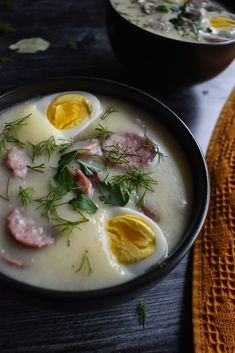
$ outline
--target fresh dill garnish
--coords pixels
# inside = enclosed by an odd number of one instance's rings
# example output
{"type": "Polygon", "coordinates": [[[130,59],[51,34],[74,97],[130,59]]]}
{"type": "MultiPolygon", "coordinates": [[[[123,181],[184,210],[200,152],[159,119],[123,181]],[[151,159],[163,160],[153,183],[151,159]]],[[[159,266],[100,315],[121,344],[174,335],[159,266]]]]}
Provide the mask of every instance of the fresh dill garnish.
{"type": "Polygon", "coordinates": [[[145,201],[145,198],[147,191],[146,189],[140,197],[137,193],[137,199],[136,204],[137,208],[138,208],[142,209],[144,205],[145,201]]]}
{"type": "Polygon", "coordinates": [[[104,182],[100,182],[98,186],[100,194],[99,199],[105,204],[109,204],[115,206],[119,206],[123,207],[124,206],[128,203],[130,196],[130,194],[128,190],[122,190],[120,186],[117,184],[112,184],[108,182],[102,181],[104,182]]]}
{"type": "Polygon", "coordinates": [[[98,125],[95,130],[96,130],[97,134],[96,137],[102,142],[112,135],[112,132],[108,130],[108,129],[104,127],[100,124],[98,124],[98,125]]]}
{"type": "Polygon", "coordinates": [[[76,41],[75,40],[71,40],[67,42],[69,43],[67,44],[69,48],[76,51],[77,49],[78,51],[78,46],[76,41]]]}
{"type": "Polygon", "coordinates": [[[147,316],[147,307],[145,299],[140,299],[137,305],[137,313],[139,324],[140,326],[141,324],[144,330],[146,322],[147,316]]]}
{"type": "Polygon", "coordinates": [[[0,33],[5,34],[9,34],[14,32],[17,30],[11,25],[12,24],[6,21],[0,20],[0,33]]]}
{"type": "Polygon", "coordinates": [[[112,185],[119,185],[123,190],[127,190],[131,191],[135,190],[138,194],[139,189],[143,189],[147,191],[153,191],[153,186],[157,184],[158,183],[151,175],[151,173],[140,169],[134,168],[122,175],[113,176],[111,180],[112,185]]]}
{"type": "Polygon", "coordinates": [[[64,153],[66,150],[67,149],[73,145],[74,143],[73,139],[72,138],[66,139],[59,138],[58,141],[61,141],[61,143],[57,145],[58,152],[60,153],[64,153]]]}
{"type": "Polygon", "coordinates": [[[82,257],[81,263],[77,270],[75,271],[76,273],[81,271],[83,267],[87,266],[88,271],[88,275],[89,277],[92,273],[93,272],[90,262],[88,255],[88,251],[86,249],[82,257]]]}
{"type": "Polygon", "coordinates": [[[11,122],[5,123],[3,131],[0,134],[0,154],[2,157],[7,148],[7,143],[13,143],[19,145],[20,147],[24,146],[24,143],[19,140],[17,136],[17,130],[26,125],[28,120],[31,116],[31,114],[30,114],[11,122]]]}
{"type": "Polygon", "coordinates": [[[89,221],[88,219],[84,217],[84,215],[80,212],[78,213],[81,215],[81,219],[76,221],[72,221],[62,218],[57,214],[56,216],[50,219],[56,223],[54,226],[55,228],[59,228],[62,233],[71,233],[75,228],[80,230],[80,229],[79,225],[81,224],[89,221]]]}
{"type": "Polygon", "coordinates": [[[33,200],[38,203],[39,203],[39,205],[37,209],[42,209],[42,211],[41,216],[49,221],[53,216],[53,218],[58,217],[58,212],[57,214],[56,206],[55,202],[61,199],[60,198],[53,190],[46,195],[40,198],[33,200]]]}
{"type": "Polygon", "coordinates": [[[30,205],[33,201],[33,199],[32,197],[34,192],[34,188],[32,187],[30,187],[24,188],[20,186],[19,189],[18,197],[23,205],[26,206],[30,205]]]}
{"type": "Polygon", "coordinates": [[[138,156],[137,154],[122,152],[121,152],[119,147],[117,146],[119,145],[112,145],[108,146],[105,146],[107,147],[103,150],[109,154],[109,157],[112,162],[118,164],[129,164],[129,159],[126,157],[131,156],[138,156]]]}
{"type": "Polygon", "coordinates": [[[32,148],[32,161],[34,162],[36,158],[40,156],[45,153],[46,153],[48,157],[48,162],[53,152],[55,152],[57,149],[57,145],[54,136],[52,136],[47,139],[48,140],[44,140],[35,145],[34,145],[30,143],[30,144],[32,148]]]}
{"type": "Polygon", "coordinates": [[[5,193],[5,196],[0,194],[0,198],[1,198],[6,201],[10,201],[9,194],[10,179],[10,176],[7,181],[5,193]]]}
{"type": "Polygon", "coordinates": [[[0,56],[0,64],[3,64],[11,62],[12,60],[9,56],[1,55],[0,56]]]}
{"type": "Polygon", "coordinates": [[[100,117],[101,120],[105,120],[109,115],[115,112],[117,112],[116,108],[111,106],[108,106],[105,111],[100,117]]]}
{"type": "Polygon", "coordinates": [[[148,137],[146,133],[146,129],[145,128],[144,136],[146,140],[144,144],[141,146],[155,150],[154,151],[154,155],[155,153],[154,157],[158,156],[158,162],[159,164],[162,157],[166,157],[167,156],[163,154],[160,150],[159,146],[148,137]]]}
{"type": "Polygon", "coordinates": [[[42,164],[34,166],[27,165],[28,168],[36,172],[43,173],[44,173],[45,169],[45,165],[43,162],[42,164]]]}
{"type": "Polygon", "coordinates": [[[87,195],[82,194],[77,197],[70,200],[68,203],[69,204],[75,209],[73,210],[79,210],[81,209],[87,211],[87,213],[91,214],[95,214],[98,208],[88,195],[87,195]]]}

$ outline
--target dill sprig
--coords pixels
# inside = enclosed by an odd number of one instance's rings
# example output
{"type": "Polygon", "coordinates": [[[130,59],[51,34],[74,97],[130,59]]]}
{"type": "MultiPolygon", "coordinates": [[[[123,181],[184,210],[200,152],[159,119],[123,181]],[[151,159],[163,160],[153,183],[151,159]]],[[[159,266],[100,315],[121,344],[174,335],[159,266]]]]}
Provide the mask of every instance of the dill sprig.
{"type": "Polygon", "coordinates": [[[40,198],[33,200],[38,203],[39,203],[39,205],[37,209],[42,209],[42,211],[41,216],[45,218],[49,221],[50,218],[51,220],[51,217],[58,217],[58,212],[57,214],[56,206],[55,202],[59,200],[60,200],[60,198],[54,191],[50,191],[48,194],[40,198]]]}
{"type": "Polygon", "coordinates": [[[36,172],[40,173],[44,173],[45,169],[45,165],[43,162],[42,164],[34,166],[27,165],[28,168],[36,172]]]}
{"type": "Polygon", "coordinates": [[[19,145],[17,146],[23,147],[24,143],[19,140],[17,136],[17,130],[26,125],[27,125],[27,121],[28,121],[32,114],[30,114],[11,122],[5,123],[3,131],[0,134],[0,154],[2,157],[7,148],[7,144],[9,143],[13,143],[19,145]]]}
{"type": "Polygon", "coordinates": [[[48,162],[53,152],[55,152],[57,149],[57,145],[54,136],[50,136],[47,140],[44,140],[35,145],[34,145],[30,143],[30,144],[32,148],[32,161],[34,162],[36,158],[40,156],[45,153],[46,153],[48,157],[48,162]]]}
{"type": "Polygon", "coordinates": [[[146,322],[147,316],[147,307],[145,299],[140,299],[137,305],[137,315],[138,317],[139,325],[143,325],[142,326],[144,330],[146,322]]]}
{"type": "Polygon", "coordinates": [[[116,108],[111,106],[108,106],[105,111],[100,117],[101,120],[105,120],[109,115],[115,112],[117,112],[116,108]]]}
{"type": "Polygon", "coordinates": [[[0,194],[0,198],[1,198],[6,201],[10,201],[9,194],[10,180],[10,176],[7,181],[5,193],[5,196],[0,194]]]}
{"type": "Polygon", "coordinates": [[[145,129],[144,136],[146,140],[144,144],[141,146],[155,150],[154,151],[154,155],[155,153],[154,157],[158,156],[158,162],[159,164],[162,157],[166,157],[167,156],[163,154],[160,150],[159,146],[149,138],[146,134],[146,130],[145,129]]]}
{"type": "Polygon", "coordinates": [[[146,171],[135,168],[133,168],[125,174],[121,175],[113,176],[110,183],[118,185],[124,190],[128,190],[132,191],[134,190],[138,193],[139,189],[143,189],[147,191],[153,191],[153,186],[157,184],[158,183],[151,175],[151,173],[146,171]]]}
{"type": "Polygon", "coordinates": [[[34,188],[32,187],[24,188],[20,186],[19,188],[19,192],[18,197],[23,205],[26,206],[30,205],[33,201],[33,200],[32,196],[34,192],[34,188]]]}
{"type": "Polygon", "coordinates": [[[95,130],[96,130],[97,134],[97,138],[102,142],[112,135],[112,132],[108,130],[108,129],[104,127],[100,124],[98,124],[98,125],[95,130]]]}
{"type": "Polygon", "coordinates": [[[66,150],[67,149],[73,145],[74,143],[73,139],[72,138],[66,139],[60,138],[57,140],[62,142],[61,143],[57,145],[57,149],[59,153],[64,153],[66,150]]]}
{"type": "Polygon", "coordinates": [[[129,164],[129,158],[128,160],[129,155],[131,157],[136,156],[134,157],[139,157],[139,155],[134,153],[131,153],[121,152],[119,147],[117,146],[119,145],[109,145],[111,146],[106,146],[106,149],[103,150],[109,154],[109,156],[110,160],[114,163],[119,164],[129,164]]]}
{"type": "Polygon", "coordinates": [[[77,270],[75,271],[76,273],[81,271],[83,267],[87,266],[88,272],[88,276],[90,276],[91,275],[93,271],[91,265],[90,260],[88,256],[88,252],[86,249],[82,257],[81,263],[77,270]]]}
{"type": "Polygon", "coordinates": [[[62,218],[57,214],[56,216],[50,219],[56,223],[54,226],[55,228],[59,228],[62,233],[71,233],[75,228],[80,230],[80,229],[79,225],[81,224],[90,221],[86,218],[85,218],[81,212],[78,213],[81,215],[81,219],[76,221],[72,221],[62,218]]]}

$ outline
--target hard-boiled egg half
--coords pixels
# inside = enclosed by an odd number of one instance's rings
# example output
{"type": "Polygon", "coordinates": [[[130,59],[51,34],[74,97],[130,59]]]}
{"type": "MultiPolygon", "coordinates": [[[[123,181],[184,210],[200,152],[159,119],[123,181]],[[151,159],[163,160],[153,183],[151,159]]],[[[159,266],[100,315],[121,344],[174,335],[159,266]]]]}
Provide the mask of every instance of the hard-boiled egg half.
{"type": "Polygon", "coordinates": [[[235,38],[235,18],[232,18],[228,16],[222,15],[218,16],[212,16],[207,18],[210,27],[212,28],[213,32],[220,36],[227,38],[235,38]]]}
{"type": "Polygon", "coordinates": [[[55,131],[55,135],[66,138],[75,137],[100,115],[101,111],[100,102],[95,96],[90,93],[82,91],[70,91],[68,92],[63,92],[45,96],[34,103],[34,108],[42,117],[48,121],[55,131]]]}
{"type": "Polygon", "coordinates": [[[167,256],[168,248],[166,240],[160,228],[156,223],[146,216],[139,212],[128,208],[115,207],[109,209],[104,212],[101,218],[101,226],[103,239],[104,249],[113,267],[117,267],[125,274],[126,272],[135,275],[139,275],[143,273],[152,266],[158,264],[167,256]]]}

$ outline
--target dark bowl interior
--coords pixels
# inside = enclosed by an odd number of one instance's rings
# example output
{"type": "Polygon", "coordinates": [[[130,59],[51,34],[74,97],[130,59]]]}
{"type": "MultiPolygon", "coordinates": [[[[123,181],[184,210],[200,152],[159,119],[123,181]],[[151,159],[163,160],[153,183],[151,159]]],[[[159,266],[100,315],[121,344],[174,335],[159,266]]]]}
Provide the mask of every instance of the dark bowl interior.
{"type": "MultiPolygon", "coordinates": [[[[111,45],[115,53],[120,60],[129,70],[135,78],[139,78],[159,83],[163,85],[188,85],[207,80],[215,76],[221,72],[231,63],[235,56],[235,40],[217,43],[198,43],[186,42],[164,37],[147,31],[129,22],[120,15],[114,8],[110,0],[107,0],[107,4],[106,19],[107,29],[111,45]]],[[[219,2],[235,13],[235,2],[231,0],[224,0],[219,2]]]]}
{"type": "Polygon", "coordinates": [[[174,268],[177,264],[192,246],[203,224],[207,212],[209,200],[209,181],[206,164],[202,153],[197,143],[189,130],[176,114],[156,99],[134,88],[119,83],[101,79],[89,78],[82,77],[78,78],[73,77],[43,81],[22,87],[12,91],[0,97],[0,109],[1,111],[17,103],[39,96],[67,90],[84,90],[96,94],[101,94],[117,98],[135,105],[156,117],[156,120],[162,124],[169,132],[173,134],[184,152],[192,173],[194,197],[192,213],[187,226],[179,244],[160,267],[153,268],[146,273],[126,283],[119,285],[103,289],[87,291],[60,291],[40,288],[26,284],[10,278],[3,274],[0,274],[2,278],[15,285],[23,289],[38,295],[42,298],[46,298],[53,299],[53,303],[63,300],[68,304],[74,302],[84,310],[95,308],[101,308],[106,305],[124,300],[133,298],[148,288],[152,286],[174,268]]]}

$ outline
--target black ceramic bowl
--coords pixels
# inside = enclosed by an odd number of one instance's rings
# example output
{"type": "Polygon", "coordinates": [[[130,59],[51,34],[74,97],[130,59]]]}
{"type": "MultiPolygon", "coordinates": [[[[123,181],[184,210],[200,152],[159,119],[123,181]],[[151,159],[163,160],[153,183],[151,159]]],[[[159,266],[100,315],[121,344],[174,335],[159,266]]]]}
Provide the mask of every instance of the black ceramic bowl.
{"type": "Polygon", "coordinates": [[[15,104],[41,95],[45,95],[61,91],[72,90],[83,90],[88,91],[94,94],[100,94],[121,99],[122,100],[131,103],[156,117],[156,121],[160,122],[174,137],[183,150],[187,161],[192,172],[194,197],[192,211],[187,227],[182,235],[181,239],[177,246],[160,267],[153,268],[146,273],[126,283],[119,285],[103,289],[86,291],[61,291],[41,288],[29,285],[10,278],[0,272],[0,276],[9,282],[21,288],[40,295],[40,298],[48,298],[52,300],[53,304],[57,301],[64,300],[65,303],[73,303],[85,310],[93,308],[101,308],[106,305],[135,297],[142,292],[156,283],[175,267],[192,246],[203,224],[207,212],[209,200],[209,182],[206,164],[202,153],[197,143],[189,130],[177,115],[156,99],[138,90],[122,84],[102,79],[76,77],[43,81],[22,87],[14,90],[0,97],[0,111],[10,107],[15,104]]]}
{"type": "MultiPolygon", "coordinates": [[[[153,81],[159,84],[167,85],[171,84],[184,85],[200,82],[214,77],[226,68],[231,63],[235,56],[235,40],[217,43],[197,43],[181,41],[169,38],[152,33],[129,22],[116,11],[110,0],[107,0],[107,12],[106,21],[109,38],[113,49],[117,56],[120,60],[136,78],[145,78],[146,81],[153,81]]],[[[219,2],[231,10],[235,14],[235,2],[232,0],[224,0],[219,2]]]]}

